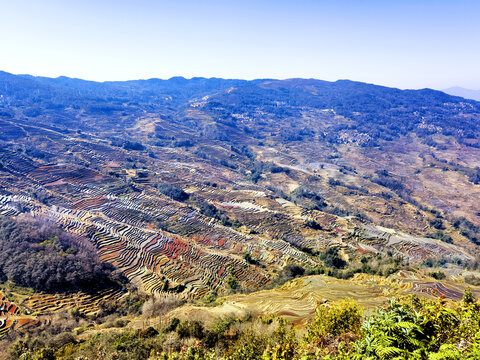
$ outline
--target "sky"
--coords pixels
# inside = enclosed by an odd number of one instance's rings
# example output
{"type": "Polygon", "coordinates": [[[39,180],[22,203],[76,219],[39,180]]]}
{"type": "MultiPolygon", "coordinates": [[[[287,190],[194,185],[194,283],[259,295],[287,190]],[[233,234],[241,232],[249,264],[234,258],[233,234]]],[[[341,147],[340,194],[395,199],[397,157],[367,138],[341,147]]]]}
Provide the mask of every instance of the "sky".
{"type": "Polygon", "coordinates": [[[442,89],[453,86],[480,89],[480,0],[195,0],[0,0],[0,70],[13,73],[55,77],[63,75],[97,81],[198,76],[247,79],[262,78],[314,78],[326,80],[348,79],[402,88],[429,88],[442,89]]]}

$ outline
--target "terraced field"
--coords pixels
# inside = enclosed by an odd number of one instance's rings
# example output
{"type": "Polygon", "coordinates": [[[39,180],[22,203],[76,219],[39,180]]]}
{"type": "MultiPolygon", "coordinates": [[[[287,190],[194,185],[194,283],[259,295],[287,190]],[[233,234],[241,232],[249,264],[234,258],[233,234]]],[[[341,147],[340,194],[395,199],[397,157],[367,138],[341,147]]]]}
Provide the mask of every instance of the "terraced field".
{"type": "Polygon", "coordinates": [[[97,291],[92,290],[90,293],[81,293],[83,292],[57,294],[35,293],[25,298],[19,306],[11,302],[0,292],[0,338],[11,330],[21,334],[41,325],[49,325],[52,321],[52,316],[58,313],[64,313],[70,310],[74,310],[83,316],[96,316],[99,312],[103,305],[109,305],[114,304],[126,295],[126,291],[119,288],[101,288],[97,291]]]}
{"type": "Polygon", "coordinates": [[[115,186],[123,186],[113,179],[92,170],[49,165],[39,167],[25,174],[25,178],[32,179],[50,192],[61,195],[61,205],[43,206],[28,196],[5,195],[1,197],[3,211],[17,216],[20,212],[13,204],[23,204],[35,216],[47,216],[54,219],[66,230],[81,235],[88,236],[95,244],[103,261],[107,261],[122,269],[129,279],[142,279],[147,292],[179,292],[179,286],[186,291],[180,291],[184,297],[200,297],[210,290],[218,291],[231,273],[246,287],[260,287],[268,283],[268,274],[258,268],[246,266],[241,258],[245,249],[265,253],[264,257],[281,263],[282,257],[275,256],[269,252],[281,253],[282,249],[286,257],[292,257],[304,262],[312,262],[304,254],[282,241],[264,241],[271,251],[261,251],[261,245],[252,237],[220,225],[191,208],[147,192],[122,195],[116,195],[115,186]],[[183,236],[159,229],[154,225],[160,222],[183,236]]]}
{"type": "MultiPolygon", "coordinates": [[[[190,305],[186,305],[174,310],[168,316],[183,319],[197,319],[208,322],[230,316],[241,318],[251,315],[274,315],[281,316],[298,325],[305,324],[314,317],[316,304],[341,300],[346,297],[352,297],[368,312],[386,303],[389,298],[412,294],[428,298],[439,297],[456,300],[461,298],[466,285],[449,281],[441,282],[413,273],[404,271],[387,278],[360,274],[349,280],[336,279],[322,275],[306,277],[290,281],[277,289],[261,291],[245,295],[234,295],[226,297],[224,302],[216,307],[205,307],[190,305]]],[[[474,286],[473,290],[476,297],[480,295],[480,288],[474,286]]]]}
{"type": "Polygon", "coordinates": [[[39,325],[39,321],[34,317],[22,315],[20,314],[19,309],[16,304],[12,303],[0,292],[0,338],[6,334],[9,330],[13,330],[19,332],[27,330],[31,328],[39,325]]]}
{"type": "Polygon", "coordinates": [[[31,313],[37,315],[50,315],[58,312],[62,312],[74,309],[87,316],[95,316],[99,311],[102,303],[114,303],[126,294],[120,289],[101,289],[101,290],[89,293],[61,294],[44,294],[38,293],[31,296],[24,300],[21,305],[24,308],[31,313]]]}
{"type": "Polygon", "coordinates": [[[174,294],[184,298],[200,298],[210,291],[221,293],[229,276],[234,276],[245,290],[260,288],[270,282],[273,270],[293,261],[307,267],[315,267],[320,260],[300,250],[303,246],[318,249],[338,246],[351,254],[393,251],[413,261],[420,261],[428,257],[458,258],[464,260],[473,260],[472,256],[460,248],[434,240],[409,236],[400,232],[373,226],[363,226],[354,219],[346,219],[316,211],[307,212],[294,204],[264,192],[255,192],[249,184],[237,189],[212,191],[196,182],[191,184],[201,189],[196,192],[242,223],[241,228],[232,228],[204,215],[194,207],[175,201],[151,190],[150,186],[142,184],[144,188],[125,193],[123,181],[97,171],[76,166],[62,165],[20,166],[23,160],[13,161],[14,154],[10,154],[12,161],[5,167],[20,174],[22,181],[28,181],[54,197],[51,205],[47,206],[26,194],[0,195],[0,208],[5,214],[16,215],[24,212],[53,219],[65,230],[88,238],[95,244],[101,259],[121,269],[129,279],[141,284],[147,293],[174,294]],[[311,216],[322,224],[323,230],[300,230],[311,216]],[[245,252],[251,253],[264,267],[248,263],[242,258],[245,252]]]}

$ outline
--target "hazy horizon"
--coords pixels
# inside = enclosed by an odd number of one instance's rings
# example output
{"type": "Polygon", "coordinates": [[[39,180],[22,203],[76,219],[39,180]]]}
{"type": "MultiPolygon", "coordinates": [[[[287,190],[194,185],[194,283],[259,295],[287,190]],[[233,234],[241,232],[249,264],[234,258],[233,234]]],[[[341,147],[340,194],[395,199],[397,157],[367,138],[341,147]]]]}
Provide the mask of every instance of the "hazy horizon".
{"type": "MultiPolygon", "coordinates": [[[[213,76],[211,77],[207,77],[197,76],[187,77],[180,75],[174,75],[170,77],[161,78],[157,77],[131,79],[119,80],[97,80],[85,79],[66,75],[50,76],[46,76],[39,74],[18,73],[16,74],[12,73],[10,74],[21,76],[26,76],[43,77],[55,79],[64,77],[73,79],[96,82],[100,83],[122,81],[150,80],[152,79],[167,80],[178,77],[182,77],[188,80],[195,78],[221,78],[213,76]]],[[[480,89],[474,89],[466,88],[458,86],[452,86],[442,89],[432,88],[432,89],[441,91],[448,90],[454,90],[456,89],[461,90],[476,91],[480,91],[480,89]]],[[[224,79],[245,80],[249,81],[250,80],[284,80],[295,79],[293,78],[256,78],[252,79],[232,78],[222,78],[224,79]]],[[[324,81],[329,81],[333,82],[343,80],[358,81],[354,79],[334,79],[336,80],[326,80],[324,81]]],[[[395,86],[391,86],[373,83],[371,82],[365,81],[365,83],[369,83],[377,85],[396,88],[395,86]]],[[[324,79],[312,78],[298,78],[301,79],[310,79],[319,80],[323,81],[324,79]]],[[[5,72],[10,73],[0,68],[0,72],[4,71],[5,72]]]]}
{"type": "Polygon", "coordinates": [[[330,81],[345,79],[401,88],[432,88],[441,90],[456,86],[475,90],[480,88],[480,49],[474,45],[480,34],[477,16],[480,11],[480,3],[471,0],[451,1],[406,0],[401,2],[370,0],[361,3],[353,1],[321,1],[305,0],[292,3],[285,1],[246,1],[239,3],[218,0],[199,3],[190,0],[178,2],[140,0],[135,2],[103,0],[82,2],[51,0],[40,2],[21,0],[4,4],[0,18],[0,37],[2,41],[0,69],[12,73],[51,77],[63,76],[99,81],[169,78],[173,76],[235,78],[248,80],[262,78],[312,78],[330,81]]]}

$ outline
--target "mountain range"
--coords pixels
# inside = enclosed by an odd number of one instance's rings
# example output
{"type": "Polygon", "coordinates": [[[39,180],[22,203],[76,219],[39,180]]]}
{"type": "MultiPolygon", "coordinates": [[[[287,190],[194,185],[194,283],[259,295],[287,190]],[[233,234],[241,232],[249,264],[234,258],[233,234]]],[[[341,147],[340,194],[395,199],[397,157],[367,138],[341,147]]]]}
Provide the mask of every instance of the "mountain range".
{"type": "Polygon", "coordinates": [[[480,101],[480,90],[476,90],[468,89],[460,87],[452,87],[445,89],[442,91],[448,94],[456,96],[460,96],[467,99],[471,99],[475,100],[480,101]]]}

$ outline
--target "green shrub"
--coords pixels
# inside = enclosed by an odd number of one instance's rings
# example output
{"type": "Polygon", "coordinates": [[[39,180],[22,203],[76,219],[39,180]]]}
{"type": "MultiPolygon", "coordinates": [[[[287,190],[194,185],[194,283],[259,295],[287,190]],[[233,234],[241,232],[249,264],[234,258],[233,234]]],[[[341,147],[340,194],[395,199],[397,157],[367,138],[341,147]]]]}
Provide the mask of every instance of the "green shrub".
{"type": "Polygon", "coordinates": [[[307,338],[308,341],[314,341],[323,336],[328,335],[338,336],[339,335],[350,332],[358,332],[361,326],[361,321],[363,317],[363,311],[356,301],[350,298],[347,298],[335,304],[323,304],[317,307],[315,317],[313,322],[308,329],[307,338]]]}
{"type": "Polygon", "coordinates": [[[285,319],[279,317],[278,322],[278,327],[274,332],[271,337],[271,344],[269,344],[262,355],[262,360],[289,360],[294,359],[295,355],[296,355],[297,343],[294,329],[287,326],[285,319]]]}
{"type": "Polygon", "coordinates": [[[171,319],[170,323],[165,330],[167,332],[177,331],[176,330],[177,328],[180,323],[180,321],[177,317],[171,319]]]}
{"type": "Polygon", "coordinates": [[[268,343],[268,340],[266,336],[262,334],[259,334],[252,330],[248,330],[242,334],[238,340],[233,345],[231,349],[227,352],[226,360],[256,360],[260,359],[266,348],[268,343]]]}
{"type": "Polygon", "coordinates": [[[429,275],[430,276],[438,280],[442,280],[446,278],[445,272],[444,274],[442,271],[437,271],[435,272],[430,272],[429,275]]]}
{"type": "Polygon", "coordinates": [[[347,266],[347,262],[340,257],[339,253],[339,249],[335,247],[330,247],[324,252],[319,255],[320,259],[324,262],[325,266],[329,267],[333,267],[338,269],[342,269],[346,267],[347,266]]]}
{"type": "Polygon", "coordinates": [[[471,304],[475,303],[475,298],[471,289],[469,287],[465,289],[464,292],[462,299],[463,302],[468,305],[471,304]]]}
{"type": "Polygon", "coordinates": [[[178,325],[176,329],[176,331],[181,338],[193,337],[198,339],[202,339],[204,336],[204,328],[202,324],[198,321],[192,321],[186,320],[188,321],[181,321],[178,325]]]}
{"type": "Polygon", "coordinates": [[[442,344],[438,352],[434,353],[430,353],[428,356],[428,360],[461,360],[464,358],[462,354],[457,347],[451,344],[442,344]]]}
{"type": "Polygon", "coordinates": [[[234,276],[229,276],[226,281],[229,286],[232,290],[236,290],[239,286],[238,281],[234,276]]]}

